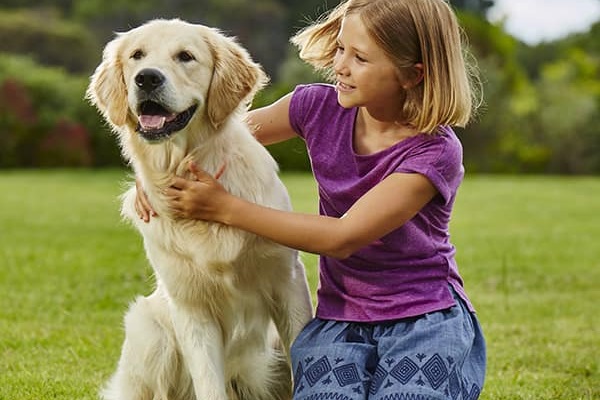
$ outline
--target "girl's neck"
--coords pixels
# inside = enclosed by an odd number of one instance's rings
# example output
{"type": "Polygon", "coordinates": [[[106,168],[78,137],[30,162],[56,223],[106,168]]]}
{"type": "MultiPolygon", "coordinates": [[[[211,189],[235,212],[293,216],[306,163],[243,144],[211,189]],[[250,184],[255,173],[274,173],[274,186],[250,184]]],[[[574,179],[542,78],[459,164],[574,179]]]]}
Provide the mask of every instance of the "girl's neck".
{"type": "Polygon", "coordinates": [[[391,118],[377,118],[370,114],[367,109],[360,107],[357,114],[353,141],[355,152],[362,155],[372,154],[386,149],[408,138],[419,134],[416,130],[407,124],[400,122],[391,118]]]}

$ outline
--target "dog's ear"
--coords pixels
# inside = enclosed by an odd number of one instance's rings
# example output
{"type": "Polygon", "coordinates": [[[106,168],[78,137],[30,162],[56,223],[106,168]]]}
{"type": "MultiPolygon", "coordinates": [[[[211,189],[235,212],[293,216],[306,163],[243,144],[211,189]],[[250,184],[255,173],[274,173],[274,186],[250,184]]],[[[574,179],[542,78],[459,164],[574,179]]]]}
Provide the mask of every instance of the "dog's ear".
{"type": "Polygon", "coordinates": [[[247,51],[243,48],[232,38],[224,36],[219,31],[213,30],[213,34],[209,36],[208,43],[214,58],[215,65],[207,99],[207,114],[212,125],[216,128],[243,102],[250,101],[253,95],[257,92],[267,83],[268,79],[261,66],[253,61],[247,51]]]}
{"type": "Polygon", "coordinates": [[[92,104],[96,106],[107,120],[115,126],[120,126],[125,125],[128,113],[127,93],[123,75],[122,62],[119,53],[123,37],[119,36],[107,44],[103,52],[103,59],[91,77],[89,86],[86,91],[86,97],[92,104]]]}

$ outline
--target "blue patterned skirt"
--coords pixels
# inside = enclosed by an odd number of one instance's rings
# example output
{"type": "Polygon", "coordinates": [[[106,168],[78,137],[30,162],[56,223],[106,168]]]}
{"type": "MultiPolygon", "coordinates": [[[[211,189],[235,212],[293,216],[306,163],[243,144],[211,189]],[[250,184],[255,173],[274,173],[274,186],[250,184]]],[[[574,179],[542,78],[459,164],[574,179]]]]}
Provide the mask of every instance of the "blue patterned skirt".
{"type": "Polygon", "coordinates": [[[475,314],[469,312],[463,301],[454,293],[456,305],[448,309],[426,314],[422,316],[377,324],[333,321],[314,318],[302,331],[292,346],[292,361],[294,373],[294,400],[300,400],[360,400],[364,399],[379,400],[477,400],[483,386],[486,363],[485,341],[475,314]]]}

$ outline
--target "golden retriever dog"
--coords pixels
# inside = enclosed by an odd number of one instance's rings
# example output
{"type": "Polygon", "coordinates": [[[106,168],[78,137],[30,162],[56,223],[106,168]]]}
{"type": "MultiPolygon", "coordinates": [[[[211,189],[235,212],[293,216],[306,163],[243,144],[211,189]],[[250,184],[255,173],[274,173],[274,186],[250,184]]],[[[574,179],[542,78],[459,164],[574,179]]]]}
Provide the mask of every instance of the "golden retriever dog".
{"type": "Polygon", "coordinates": [[[134,183],[122,196],[122,215],[131,221],[143,237],[147,257],[154,271],[157,286],[149,296],[136,298],[125,315],[125,338],[117,370],[102,391],[103,398],[113,400],[164,400],[291,399],[292,380],[289,362],[289,345],[312,315],[312,309],[304,268],[297,252],[246,232],[215,223],[173,218],[163,192],[175,176],[190,176],[188,168],[190,161],[213,174],[227,164],[219,179],[226,189],[243,198],[272,208],[291,209],[288,194],[279,178],[277,165],[265,148],[256,141],[243,118],[251,98],[266,82],[265,74],[236,41],[212,28],[177,20],[154,20],[115,37],[104,49],[102,61],[93,74],[86,95],[106,119],[118,137],[124,158],[129,162],[158,215],[146,223],[137,216],[135,209],[136,188],[134,183]]]}

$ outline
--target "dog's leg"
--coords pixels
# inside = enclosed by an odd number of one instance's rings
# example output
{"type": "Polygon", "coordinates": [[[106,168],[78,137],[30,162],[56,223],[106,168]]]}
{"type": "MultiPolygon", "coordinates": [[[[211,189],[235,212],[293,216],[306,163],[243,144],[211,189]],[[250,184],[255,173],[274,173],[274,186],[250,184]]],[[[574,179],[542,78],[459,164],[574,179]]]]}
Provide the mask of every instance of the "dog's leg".
{"type": "Polygon", "coordinates": [[[271,373],[278,381],[280,385],[274,385],[269,399],[285,400],[291,398],[292,378],[290,348],[293,341],[312,316],[312,304],[303,262],[297,257],[292,267],[290,281],[285,285],[278,286],[280,290],[275,295],[275,301],[272,305],[271,315],[278,332],[279,346],[281,348],[283,359],[279,360],[285,364],[274,369],[271,373]]]}
{"type": "Polygon", "coordinates": [[[177,399],[190,398],[185,396],[186,388],[190,386],[189,377],[181,375],[181,360],[177,353],[175,339],[168,316],[166,302],[159,290],[148,297],[139,297],[130,307],[125,318],[125,339],[122,349],[121,356],[117,370],[101,394],[105,400],[147,400],[172,398],[171,395],[178,395],[177,399]]]}
{"type": "Polygon", "coordinates": [[[176,335],[186,368],[190,372],[196,397],[200,400],[227,400],[226,387],[224,372],[224,356],[222,332],[212,318],[202,309],[188,307],[182,304],[172,304],[170,308],[176,335]]]}
{"type": "MultiPolygon", "coordinates": [[[[272,347],[270,342],[265,342],[264,347],[260,346],[254,346],[245,349],[242,356],[237,358],[235,364],[233,374],[233,388],[236,394],[235,399],[244,400],[290,400],[292,397],[292,384],[290,367],[280,346],[272,347]]],[[[273,325],[272,327],[274,337],[278,336],[273,325]]],[[[267,339],[271,341],[272,337],[267,339]]]]}
{"type": "Polygon", "coordinates": [[[298,255],[294,267],[294,277],[292,281],[292,291],[289,295],[291,316],[291,331],[290,344],[296,337],[313,316],[313,309],[310,291],[306,275],[305,267],[298,255]]]}
{"type": "Polygon", "coordinates": [[[282,290],[276,297],[277,303],[272,312],[273,320],[279,332],[284,350],[289,359],[289,353],[290,347],[293,341],[313,315],[311,297],[306,277],[304,265],[298,257],[294,263],[290,285],[281,288],[282,290]]]}

